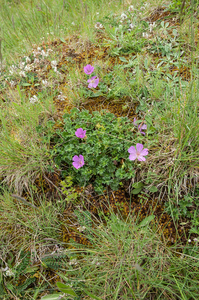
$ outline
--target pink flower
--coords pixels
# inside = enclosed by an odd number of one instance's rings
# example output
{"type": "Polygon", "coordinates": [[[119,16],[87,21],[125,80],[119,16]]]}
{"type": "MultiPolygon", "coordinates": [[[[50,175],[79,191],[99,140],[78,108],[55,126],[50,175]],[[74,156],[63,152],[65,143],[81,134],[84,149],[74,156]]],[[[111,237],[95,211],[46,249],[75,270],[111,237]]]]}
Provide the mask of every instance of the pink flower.
{"type": "Polygon", "coordinates": [[[88,88],[96,88],[99,82],[99,78],[96,77],[98,76],[94,76],[87,80],[88,84],[89,82],[88,88]]]}
{"type": "Polygon", "coordinates": [[[135,160],[137,157],[138,161],[144,161],[146,160],[144,156],[148,155],[148,150],[147,148],[143,149],[143,145],[139,143],[136,144],[136,150],[134,146],[131,146],[128,150],[128,151],[130,154],[129,159],[131,160],[135,160]]]}
{"type": "Polygon", "coordinates": [[[147,125],[146,124],[140,125],[142,124],[138,125],[137,125],[137,121],[135,117],[133,122],[135,126],[139,126],[138,127],[138,131],[139,130],[141,134],[145,135],[145,132],[141,131],[142,130],[146,130],[147,129],[147,125]]]}
{"type": "Polygon", "coordinates": [[[94,67],[89,64],[88,65],[84,67],[84,72],[88,75],[89,75],[94,71],[94,67]]]}
{"type": "Polygon", "coordinates": [[[84,138],[86,134],[86,130],[81,129],[83,128],[78,128],[75,133],[75,135],[79,138],[84,138]]]}
{"type": "Polygon", "coordinates": [[[79,158],[76,154],[73,158],[73,163],[72,163],[75,168],[78,169],[84,165],[84,157],[81,155],[79,155],[79,158]]]}

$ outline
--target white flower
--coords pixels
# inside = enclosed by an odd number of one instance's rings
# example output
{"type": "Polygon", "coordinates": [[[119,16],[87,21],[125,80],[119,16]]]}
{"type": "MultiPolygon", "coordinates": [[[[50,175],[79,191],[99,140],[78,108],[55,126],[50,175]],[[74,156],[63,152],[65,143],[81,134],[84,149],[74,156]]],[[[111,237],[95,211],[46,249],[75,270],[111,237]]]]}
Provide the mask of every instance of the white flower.
{"type": "Polygon", "coordinates": [[[41,52],[42,58],[43,58],[48,56],[48,52],[46,53],[43,49],[41,52]]]}
{"type": "Polygon", "coordinates": [[[191,239],[189,239],[188,242],[191,243],[191,239]]]}
{"type": "Polygon", "coordinates": [[[14,87],[16,85],[15,81],[11,80],[10,83],[11,87],[14,87]]]}
{"type": "Polygon", "coordinates": [[[24,71],[28,72],[32,70],[31,64],[30,66],[29,64],[25,66],[24,71]]]}
{"type": "Polygon", "coordinates": [[[154,22],[152,23],[150,23],[149,25],[150,33],[156,25],[156,23],[154,22]]]}
{"type": "Polygon", "coordinates": [[[38,46],[37,51],[41,51],[41,48],[39,47],[38,46]]]}
{"type": "Polygon", "coordinates": [[[51,61],[51,64],[52,68],[56,68],[57,66],[57,61],[53,60],[55,61],[51,61]]]}
{"type": "Polygon", "coordinates": [[[76,229],[80,231],[78,232],[82,232],[87,228],[85,226],[81,226],[76,229]]]}
{"type": "Polygon", "coordinates": [[[11,67],[10,65],[9,72],[11,75],[12,75],[17,72],[18,68],[14,65],[12,65],[11,67]]]}
{"type": "Polygon", "coordinates": [[[37,65],[37,63],[38,65],[40,61],[38,60],[40,59],[35,58],[33,63],[37,65]]]}
{"type": "Polygon", "coordinates": [[[10,277],[15,275],[13,271],[10,269],[8,269],[7,271],[6,269],[5,276],[10,276],[10,277]]]}
{"type": "Polygon", "coordinates": [[[134,24],[130,23],[129,28],[132,29],[134,28],[134,24]]]}
{"type": "Polygon", "coordinates": [[[19,74],[20,76],[25,77],[26,77],[26,75],[24,71],[20,71],[19,74]]]}
{"type": "Polygon", "coordinates": [[[58,99],[62,101],[64,101],[66,98],[67,97],[63,95],[61,91],[59,96],[58,94],[58,99]]]}
{"type": "Polygon", "coordinates": [[[76,24],[73,22],[70,24],[74,26],[76,24]]]}
{"type": "Polygon", "coordinates": [[[19,64],[19,68],[22,69],[24,68],[25,64],[25,62],[20,62],[19,64]]]}
{"type": "Polygon", "coordinates": [[[53,52],[53,50],[51,49],[47,49],[47,53],[49,56],[49,52],[53,52]]]}
{"type": "Polygon", "coordinates": [[[120,19],[121,17],[122,22],[124,19],[127,19],[127,15],[123,13],[122,13],[120,19]]]}
{"type": "Polygon", "coordinates": [[[50,86],[49,85],[48,81],[46,80],[42,80],[42,84],[46,87],[50,86]]]}
{"type": "Polygon", "coordinates": [[[103,25],[99,22],[98,21],[95,25],[95,28],[100,29],[104,28],[103,27],[103,25]]]}
{"type": "Polygon", "coordinates": [[[142,35],[144,38],[148,38],[150,36],[145,32],[143,32],[142,35]]]}
{"type": "Polygon", "coordinates": [[[33,96],[29,99],[30,103],[34,104],[34,103],[38,102],[38,99],[36,95],[33,96]]]}
{"type": "Polygon", "coordinates": [[[100,265],[100,264],[97,258],[93,258],[95,259],[92,261],[91,260],[91,264],[100,265]]]}
{"type": "Polygon", "coordinates": [[[31,63],[31,59],[29,57],[25,57],[27,65],[29,63],[31,63]]]}
{"type": "Polygon", "coordinates": [[[77,264],[77,260],[76,259],[72,259],[69,263],[69,265],[76,265],[77,264]]]}
{"type": "Polygon", "coordinates": [[[130,5],[128,9],[129,12],[131,12],[135,10],[134,6],[132,5],[130,5]]]}

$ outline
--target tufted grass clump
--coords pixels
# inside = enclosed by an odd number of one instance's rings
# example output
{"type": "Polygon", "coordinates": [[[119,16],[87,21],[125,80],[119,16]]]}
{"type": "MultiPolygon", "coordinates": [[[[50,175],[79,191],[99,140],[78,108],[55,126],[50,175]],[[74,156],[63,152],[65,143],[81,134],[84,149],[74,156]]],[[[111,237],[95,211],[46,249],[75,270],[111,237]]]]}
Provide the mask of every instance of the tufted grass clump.
{"type": "MultiPolygon", "coordinates": [[[[95,228],[83,222],[81,225],[85,227],[84,234],[88,239],[92,246],[81,246],[74,242],[72,242],[73,249],[67,251],[71,261],[69,268],[60,274],[66,285],[70,285],[81,298],[85,293],[93,299],[160,299],[197,299],[199,294],[195,284],[199,279],[198,275],[199,265],[197,258],[179,253],[173,253],[174,247],[168,248],[161,240],[159,235],[149,227],[150,222],[153,218],[153,214],[140,222],[129,216],[125,222],[122,218],[112,212],[109,217],[106,217],[106,225],[101,223],[95,228]]],[[[196,251],[196,245],[191,251],[196,251]]]]}

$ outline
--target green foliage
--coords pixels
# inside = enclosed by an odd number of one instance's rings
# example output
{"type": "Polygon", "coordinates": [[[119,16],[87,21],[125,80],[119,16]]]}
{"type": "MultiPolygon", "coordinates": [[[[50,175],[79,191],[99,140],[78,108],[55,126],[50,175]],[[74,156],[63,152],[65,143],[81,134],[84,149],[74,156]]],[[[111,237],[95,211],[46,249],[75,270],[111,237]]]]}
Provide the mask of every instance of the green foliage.
{"type": "Polygon", "coordinates": [[[172,1],[169,7],[170,9],[176,12],[183,13],[190,13],[192,4],[195,9],[198,3],[198,0],[192,0],[194,1],[186,0],[172,0],[172,1]]]}
{"type": "Polygon", "coordinates": [[[132,131],[133,127],[133,123],[126,117],[117,118],[111,113],[107,113],[106,111],[96,112],[92,115],[86,110],[80,112],[78,109],[73,109],[70,114],[65,114],[63,117],[65,125],[62,131],[61,130],[57,131],[57,136],[54,140],[55,145],[52,151],[55,163],[61,168],[63,176],[66,177],[70,174],[73,178],[73,182],[78,184],[81,186],[85,186],[91,183],[94,185],[96,191],[100,193],[103,191],[106,185],[110,186],[113,190],[117,190],[122,183],[122,179],[131,179],[134,175],[133,167],[134,163],[128,159],[129,154],[127,150],[131,146],[135,144],[135,139],[132,131]],[[85,166],[77,170],[73,167],[72,163],[74,155],[84,155],[85,166]],[[75,131],[79,128],[86,129],[86,138],[82,139],[75,137],[75,131]]]}
{"type": "Polygon", "coordinates": [[[81,245],[81,250],[76,242],[71,242],[71,254],[76,256],[76,264],[68,271],[61,276],[65,281],[67,285],[71,284],[93,299],[147,299],[153,297],[156,299],[161,299],[162,295],[169,299],[180,299],[181,293],[187,296],[185,299],[190,299],[190,295],[197,300],[198,294],[198,290],[195,285],[198,281],[198,262],[191,257],[187,257],[184,260],[172,253],[172,248],[168,248],[162,243],[159,235],[150,229],[150,222],[154,220],[154,215],[150,215],[139,223],[139,219],[134,222],[131,217],[125,221],[116,215],[112,213],[109,217],[105,217],[106,221],[106,225],[102,224],[96,228],[89,228],[86,236],[92,243],[92,248],[81,245]],[[75,248],[78,249],[75,254],[75,248]]]}
{"type": "Polygon", "coordinates": [[[173,199],[172,203],[171,201],[165,203],[165,211],[171,215],[174,220],[184,222],[184,220],[186,220],[186,224],[189,224],[191,228],[189,231],[190,233],[194,233],[199,235],[199,188],[196,188],[195,194],[194,195],[190,195],[190,194],[186,195],[181,199],[178,200],[178,203],[175,203],[173,199]]]}
{"type": "Polygon", "coordinates": [[[68,177],[65,177],[64,181],[61,181],[60,183],[62,187],[61,186],[62,193],[66,196],[65,200],[68,202],[74,202],[76,201],[78,197],[78,193],[76,192],[74,187],[72,187],[73,183],[72,178],[71,176],[66,176],[68,177]]]}
{"type": "Polygon", "coordinates": [[[14,261],[14,258],[11,252],[10,255],[10,259],[8,259],[7,264],[8,268],[4,273],[3,271],[3,276],[0,288],[0,295],[2,296],[7,293],[5,291],[9,291],[19,297],[23,297],[26,294],[27,288],[35,282],[36,278],[31,276],[35,273],[35,268],[30,268],[31,261],[30,260],[30,252],[27,252],[21,251],[19,258],[19,261],[14,261]],[[22,279],[22,284],[21,282],[22,279]]]}
{"type": "Polygon", "coordinates": [[[65,264],[67,259],[67,255],[63,253],[63,254],[61,253],[57,253],[59,254],[55,254],[52,256],[47,256],[43,258],[42,257],[42,261],[41,259],[43,265],[47,268],[54,270],[59,270],[63,268],[64,264],[65,264]]]}

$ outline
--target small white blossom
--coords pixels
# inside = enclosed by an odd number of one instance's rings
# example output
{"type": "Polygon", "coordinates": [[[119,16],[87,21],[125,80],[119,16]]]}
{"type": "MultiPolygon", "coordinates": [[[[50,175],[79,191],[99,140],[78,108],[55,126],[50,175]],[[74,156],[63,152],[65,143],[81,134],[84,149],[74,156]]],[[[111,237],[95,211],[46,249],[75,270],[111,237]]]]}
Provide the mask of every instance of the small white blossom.
{"type": "Polygon", "coordinates": [[[38,65],[40,61],[38,60],[40,59],[35,58],[33,63],[37,65],[37,63],[38,65]]]}
{"type": "Polygon", "coordinates": [[[14,87],[16,85],[15,81],[11,80],[10,83],[11,87],[14,87]]]}
{"type": "Polygon", "coordinates": [[[29,64],[25,66],[24,71],[28,72],[32,70],[31,64],[30,66],[29,64]]]}
{"type": "Polygon", "coordinates": [[[143,32],[142,35],[144,38],[149,38],[149,35],[145,32],[143,32]]]}
{"type": "Polygon", "coordinates": [[[25,57],[27,65],[29,63],[31,63],[31,59],[29,57],[25,57]]]}
{"type": "Polygon", "coordinates": [[[189,239],[188,242],[191,243],[191,239],[189,239]]]}
{"type": "Polygon", "coordinates": [[[43,49],[41,52],[42,58],[43,58],[48,56],[48,52],[47,54],[43,49]]]}
{"type": "Polygon", "coordinates": [[[49,55],[50,52],[54,52],[53,51],[52,49],[47,49],[47,54],[49,55]]]}
{"type": "Polygon", "coordinates": [[[38,99],[36,95],[33,96],[29,99],[30,103],[34,104],[34,103],[38,102],[38,99]]]}
{"type": "Polygon", "coordinates": [[[74,26],[76,24],[73,22],[70,24],[74,26]]]}
{"type": "Polygon", "coordinates": [[[24,68],[25,64],[25,62],[20,62],[19,64],[19,68],[22,69],[24,68]]]}
{"type": "Polygon", "coordinates": [[[67,97],[63,95],[61,91],[59,96],[58,94],[58,97],[57,98],[62,101],[64,101],[66,98],[67,97]]]}
{"type": "Polygon", "coordinates": [[[49,82],[46,80],[42,80],[42,84],[46,87],[50,86],[49,85],[49,82]]]}
{"type": "Polygon", "coordinates": [[[57,66],[57,61],[53,60],[55,61],[51,61],[51,64],[52,68],[56,68],[57,66]]]}
{"type": "Polygon", "coordinates": [[[134,6],[132,5],[130,5],[128,9],[129,12],[131,12],[135,10],[134,6]]]}
{"type": "Polygon", "coordinates": [[[150,22],[149,27],[151,33],[153,29],[156,25],[156,23],[155,22],[151,23],[150,22]]]}
{"type": "Polygon", "coordinates": [[[103,25],[99,22],[98,21],[95,25],[95,28],[98,29],[102,29],[103,27],[103,25]]]}
{"type": "Polygon", "coordinates": [[[26,77],[26,75],[24,71],[20,71],[19,74],[20,76],[25,77],[26,77]]]}
{"type": "Polygon", "coordinates": [[[77,264],[77,260],[76,259],[72,259],[69,263],[69,265],[76,265],[77,264]]]}
{"type": "Polygon", "coordinates": [[[85,226],[81,226],[76,229],[80,232],[82,232],[87,228],[85,226]]]}
{"type": "Polygon", "coordinates": [[[100,265],[100,264],[97,258],[93,258],[95,259],[91,262],[91,264],[100,265]]]}
{"type": "Polygon", "coordinates": [[[15,275],[13,271],[10,269],[8,269],[7,271],[6,269],[5,276],[9,276],[10,277],[15,275]]]}
{"type": "Polygon", "coordinates": [[[12,65],[11,67],[10,65],[9,71],[10,75],[12,75],[17,72],[18,68],[14,65],[12,65]]]}
{"type": "Polygon", "coordinates": [[[134,24],[130,23],[129,28],[132,29],[134,28],[134,24]]]}
{"type": "Polygon", "coordinates": [[[37,51],[41,51],[41,48],[39,47],[38,46],[37,51]]]}
{"type": "Polygon", "coordinates": [[[127,15],[123,13],[122,13],[120,18],[121,18],[122,21],[126,19],[127,19],[127,15]]]}

